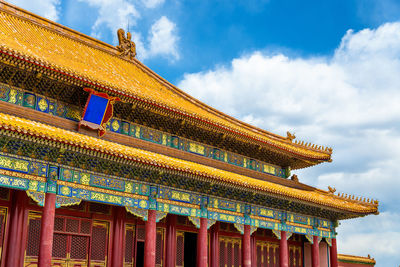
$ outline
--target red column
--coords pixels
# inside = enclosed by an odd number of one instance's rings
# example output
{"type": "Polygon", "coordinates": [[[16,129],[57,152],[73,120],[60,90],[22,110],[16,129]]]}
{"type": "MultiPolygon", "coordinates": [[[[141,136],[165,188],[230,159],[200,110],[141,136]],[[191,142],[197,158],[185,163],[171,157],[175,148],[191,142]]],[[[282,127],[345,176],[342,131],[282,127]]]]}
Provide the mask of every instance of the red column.
{"type": "Polygon", "coordinates": [[[144,263],[144,267],[155,267],[156,253],[156,211],[154,210],[148,210],[148,219],[145,225],[145,242],[144,263]]]}
{"type": "Polygon", "coordinates": [[[256,267],[257,265],[256,258],[257,260],[256,242],[255,234],[251,235],[251,265],[252,267],[256,267]]]}
{"type": "Polygon", "coordinates": [[[338,262],[337,249],[337,245],[336,238],[332,238],[332,243],[330,249],[330,267],[338,267],[338,262]]]}
{"type": "Polygon", "coordinates": [[[280,248],[280,267],[287,267],[289,266],[289,262],[288,249],[287,235],[286,231],[281,231],[280,248]]]}
{"type": "Polygon", "coordinates": [[[313,236],[312,253],[312,267],[320,267],[319,250],[319,243],[318,236],[313,236]]]}
{"type": "Polygon", "coordinates": [[[210,267],[219,267],[219,222],[216,222],[212,227],[211,231],[210,240],[210,267]]]}
{"type": "Polygon", "coordinates": [[[243,240],[242,249],[243,267],[251,267],[251,256],[250,237],[250,225],[244,225],[244,229],[243,240]]]}
{"type": "Polygon", "coordinates": [[[19,264],[22,266],[24,264],[25,252],[27,243],[28,233],[28,212],[27,205],[28,197],[25,191],[22,195],[23,197],[23,209],[21,215],[22,216],[20,222],[21,222],[20,233],[21,237],[19,255],[20,255],[19,260],[19,264]]]}
{"type": "Polygon", "coordinates": [[[176,215],[173,214],[169,214],[167,218],[166,237],[166,245],[167,243],[166,250],[166,263],[165,267],[175,267],[176,261],[176,215]]]}
{"type": "Polygon", "coordinates": [[[45,198],[45,204],[43,210],[41,225],[40,243],[39,252],[39,262],[38,267],[46,267],[51,266],[52,248],[53,242],[54,224],[55,212],[55,208],[56,194],[52,193],[46,193],[45,198]]]}
{"type": "Polygon", "coordinates": [[[207,249],[208,245],[207,238],[207,218],[200,218],[200,228],[198,233],[197,242],[197,267],[207,267],[208,261],[207,249]]]}
{"type": "Polygon", "coordinates": [[[7,260],[5,266],[10,267],[17,266],[21,265],[20,259],[22,255],[21,254],[24,249],[22,249],[23,244],[22,243],[23,224],[25,208],[25,200],[26,196],[24,191],[15,190],[13,193],[13,204],[11,213],[10,224],[11,225],[10,229],[10,233],[8,237],[8,246],[6,247],[7,251],[7,260]]]}
{"type": "Polygon", "coordinates": [[[112,252],[112,266],[114,267],[118,267],[123,266],[123,254],[124,250],[125,218],[125,209],[121,207],[114,207],[114,219],[113,240],[113,244],[111,254],[112,252]]]}

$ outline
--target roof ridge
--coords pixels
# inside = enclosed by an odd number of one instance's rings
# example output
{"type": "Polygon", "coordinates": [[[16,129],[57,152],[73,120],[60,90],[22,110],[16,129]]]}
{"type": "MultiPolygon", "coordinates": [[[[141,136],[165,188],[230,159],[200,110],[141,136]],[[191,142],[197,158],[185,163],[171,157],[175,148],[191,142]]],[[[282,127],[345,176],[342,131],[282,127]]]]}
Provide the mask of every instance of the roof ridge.
{"type": "Polygon", "coordinates": [[[376,263],[375,259],[368,254],[368,256],[367,257],[363,256],[359,256],[346,254],[338,254],[338,259],[340,260],[349,261],[353,261],[365,263],[369,263],[374,264],[376,263]]]}

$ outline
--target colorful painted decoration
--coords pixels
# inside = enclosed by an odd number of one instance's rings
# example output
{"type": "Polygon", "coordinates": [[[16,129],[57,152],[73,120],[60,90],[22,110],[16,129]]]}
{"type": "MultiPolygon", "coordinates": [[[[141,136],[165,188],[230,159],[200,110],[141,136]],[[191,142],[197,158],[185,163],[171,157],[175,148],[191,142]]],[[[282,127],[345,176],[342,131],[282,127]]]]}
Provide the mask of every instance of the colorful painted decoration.
{"type": "MultiPolygon", "coordinates": [[[[114,117],[110,119],[105,125],[106,131],[126,135],[130,137],[152,142],[161,145],[192,153],[234,165],[283,178],[288,178],[290,175],[290,170],[282,168],[279,166],[253,159],[231,152],[222,150],[184,138],[180,137],[141,125],[119,119],[114,117]]],[[[0,101],[8,102],[16,105],[23,106],[23,98],[32,99],[31,95],[37,100],[35,105],[27,106],[41,112],[64,118],[70,120],[79,122],[82,118],[82,110],[77,106],[65,103],[34,93],[26,91],[20,88],[10,86],[6,84],[0,83],[0,101]]]]}
{"type": "Polygon", "coordinates": [[[111,205],[124,206],[131,213],[147,221],[147,209],[153,209],[157,210],[157,219],[161,220],[168,213],[191,217],[190,219],[195,225],[199,222],[199,218],[207,218],[211,225],[216,221],[226,222],[236,224],[236,228],[242,229],[244,224],[250,225],[253,230],[260,228],[284,231],[305,235],[315,235],[326,238],[335,238],[334,224],[329,220],[302,215],[254,205],[250,205],[227,199],[203,195],[189,191],[177,189],[165,186],[151,186],[143,182],[126,180],[119,177],[92,172],[82,169],[65,166],[56,166],[21,156],[13,156],[0,151],[0,187],[29,191],[28,195],[40,204],[44,201],[44,195],[47,191],[57,194],[56,207],[62,206],[77,205],[81,200],[111,205]]]}
{"type": "Polygon", "coordinates": [[[98,133],[101,138],[106,132],[106,124],[111,118],[113,114],[113,103],[121,100],[117,97],[112,97],[105,93],[101,93],[97,92],[92,89],[88,88],[84,88],[84,90],[90,93],[83,113],[83,117],[78,126],[78,130],[82,125],[94,130],[98,130],[98,133]]]}

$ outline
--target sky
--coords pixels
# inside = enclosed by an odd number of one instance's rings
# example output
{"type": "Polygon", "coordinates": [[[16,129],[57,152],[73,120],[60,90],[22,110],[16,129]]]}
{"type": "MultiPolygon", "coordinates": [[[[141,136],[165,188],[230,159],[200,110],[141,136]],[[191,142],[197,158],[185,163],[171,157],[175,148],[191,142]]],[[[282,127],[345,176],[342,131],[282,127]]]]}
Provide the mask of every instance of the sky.
{"type": "Polygon", "coordinates": [[[340,192],[379,199],[380,215],[342,221],[337,230],[339,253],[375,257],[378,267],[400,266],[400,181],[397,169],[400,163],[400,0],[334,0],[330,1],[248,0],[189,1],[177,0],[12,0],[14,4],[108,43],[117,45],[117,28],[131,31],[137,46],[137,58],[160,75],[198,99],[232,116],[272,132],[285,136],[287,131],[294,132],[298,139],[333,148],[333,162],[295,171],[300,181],[324,189],[332,185],[340,192]]]}

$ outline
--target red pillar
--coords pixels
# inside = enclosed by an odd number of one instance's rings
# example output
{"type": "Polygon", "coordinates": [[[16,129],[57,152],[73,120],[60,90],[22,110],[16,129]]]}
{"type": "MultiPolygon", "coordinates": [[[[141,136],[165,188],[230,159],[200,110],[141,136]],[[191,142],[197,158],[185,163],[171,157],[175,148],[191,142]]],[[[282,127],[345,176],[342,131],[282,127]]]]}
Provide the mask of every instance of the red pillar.
{"type": "Polygon", "coordinates": [[[11,267],[18,266],[22,265],[21,260],[22,254],[24,250],[22,247],[23,246],[22,241],[23,225],[25,209],[25,204],[26,192],[17,190],[13,192],[13,203],[11,216],[10,221],[11,219],[11,224],[10,233],[8,237],[7,256],[6,265],[4,266],[11,267]]]}
{"type": "Polygon", "coordinates": [[[251,255],[250,236],[250,225],[244,225],[243,243],[242,248],[243,267],[251,267],[251,255]]]}
{"type": "Polygon", "coordinates": [[[251,236],[251,265],[252,267],[256,267],[257,265],[257,260],[256,241],[255,234],[254,234],[252,235],[251,236]]]}
{"type": "Polygon", "coordinates": [[[176,261],[176,215],[173,214],[169,214],[167,218],[166,237],[166,245],[167,243],[166,250],[166,263],[165,267],[175,267],[176,261]]]}
{"type": "Polygon", "coordinates": [[[155,267],[156,253],[156,211],[154,210],[148,210],[148,219],[145,225],[145,242],[144,263],[144,267],[155,267]]]}
{"type": "Polygon", "coordinates": [[[55,212],[55,208],[56,194],[52,193],[46,193],[45,198],[45,204],[43,210],[41,225],[40,243],[39,252],[39,262],[38,267],[46,267],[51,266],[52,248],[53,242],[54,224],[55,212]]]}
{"type": "Polygon", "coordinates": [[[319,243],[318,236],[313,236],[312,253],[312,267],[320,267],[319,250],[319,243]]]}
{"type": "Polygon", "coordinates": [[[208,261],[207,249],[208,245],[207,238],[207,218],[200,218],[200,228],[198,233],[197,242],[197,267],[207,267],[208,261]]]}
{"type": "Polygon", "coordinates": [[[114,222],[113,237],[112,256],[111,255],[112,261],[112,266],[115,267],[122,267],[123,265],[124,242],[125,222],[125,209],[121,207],[114,207],[114,222]]]}
{"type": "Polygon", "coordinates": [[[281,231],[280,248],[280,267],[287,267],[289,266],[289,262],[288,249],[287,235],[286,231],[281,231]]]}
{"type": "Polygon", "coordinates": [[[338,267],[338,262],[337,249],[337,245],[336,238],[332,238],[332,243],[330,249],[330,267],[338,267]]]}
{"type": "Polygon", "coordinates": [[[216,222],[212,227],[211,231],[210,240],[210,267],[219,267],[219,222],[216,222]]]}

